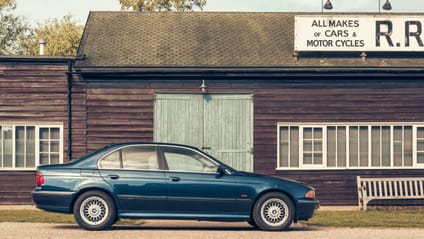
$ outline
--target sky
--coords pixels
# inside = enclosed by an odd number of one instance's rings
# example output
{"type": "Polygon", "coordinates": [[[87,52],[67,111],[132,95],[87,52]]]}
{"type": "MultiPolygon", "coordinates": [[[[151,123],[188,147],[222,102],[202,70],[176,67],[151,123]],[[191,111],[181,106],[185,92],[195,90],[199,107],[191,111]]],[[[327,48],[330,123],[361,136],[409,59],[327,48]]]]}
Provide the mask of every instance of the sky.
{"type": "MultiPolygon", "coordinates": [[[[89,11],[120,11],[119,0],[24,0],[17,0],[17,8],[14,12],[14,14],[26,17],[32,24],[41,23],[48,19],[57,18],[61,18],[70,13],[78,23],[84,24],[88,15],[89,11]]],[[[322,12],[321,3],[328,0],[208,0],[204,11],[239,11],[262,12],[322,12]]],[[[380,12],[388,12],[378,7],[383,5],[386,0],[331,0],[334,9],[330,11],[325,11],[326,13],[337,12],[370,12],[375,13],[380,12]]],[[[424,0],[390,0],[392,7],[391,12],[416,12],[424,13],[424,0]]]]}

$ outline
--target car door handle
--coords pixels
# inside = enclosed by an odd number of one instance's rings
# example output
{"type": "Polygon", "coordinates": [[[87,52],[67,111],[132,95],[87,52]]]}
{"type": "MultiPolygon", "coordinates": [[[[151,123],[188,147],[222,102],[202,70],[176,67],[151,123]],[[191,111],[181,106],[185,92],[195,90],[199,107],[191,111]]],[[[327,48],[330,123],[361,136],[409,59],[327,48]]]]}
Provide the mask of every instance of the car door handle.
{"type": "Polygon", "coordinates": [[[119,175],[109,175],[107,176],[111,179],[119,179],[119,175]]]}
{"type": "Polygon", "coordinates": [[[180,181],[180,178],[178,177],[170,176],[172,177],[168,177],[168,180],[172,182],[176,182],[180,181]]]}

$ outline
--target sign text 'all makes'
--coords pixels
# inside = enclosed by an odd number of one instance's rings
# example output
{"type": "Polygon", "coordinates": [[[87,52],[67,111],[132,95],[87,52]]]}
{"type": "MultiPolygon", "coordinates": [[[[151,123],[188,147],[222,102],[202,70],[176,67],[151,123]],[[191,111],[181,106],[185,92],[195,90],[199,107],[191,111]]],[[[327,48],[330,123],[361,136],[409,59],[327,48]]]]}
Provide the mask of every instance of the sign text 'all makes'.
{"type": "Polygon", "coordinates": [[[424,16],[420,17],[414,16],[390,16],[386,17],[376,16],[325,16],[321,15],[309,16],[295,16],[295,51],[382,51],[415,52],[424,51],[423,35],[424,16]]]}

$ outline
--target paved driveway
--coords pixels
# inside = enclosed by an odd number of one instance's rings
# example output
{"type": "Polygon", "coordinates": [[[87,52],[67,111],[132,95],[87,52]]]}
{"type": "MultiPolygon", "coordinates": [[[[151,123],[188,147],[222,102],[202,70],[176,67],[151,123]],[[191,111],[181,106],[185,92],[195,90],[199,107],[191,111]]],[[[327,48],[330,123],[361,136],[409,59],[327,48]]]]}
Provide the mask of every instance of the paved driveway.
{"type": "Polygon", "coordinates": [[[420,239],[424,238],[424,229],[367,229],[359,228],[355,229],[345,228],[322,228],[304,227],[297,225],[290,230],[285,232],[265,232],[254,229],[245,223],[228,223],[206,222],[184,221],[149,221],[144,225],[137,227],[114,226],[111,230],[96,232],[79,229],[76,225],[51,224],[29,223],[0,223],[0,238],[5,239],[12,238],[27,239],[25,238],[42,239],[54,238],[67,239],[77,239],[81,238],[88,239],[126,238],[131,239],[143,238],[150,239],[162,238],[169,239],[210,239],[214,238],[225,239],[262,239],[292,239],[388,239],[420,239]]]}

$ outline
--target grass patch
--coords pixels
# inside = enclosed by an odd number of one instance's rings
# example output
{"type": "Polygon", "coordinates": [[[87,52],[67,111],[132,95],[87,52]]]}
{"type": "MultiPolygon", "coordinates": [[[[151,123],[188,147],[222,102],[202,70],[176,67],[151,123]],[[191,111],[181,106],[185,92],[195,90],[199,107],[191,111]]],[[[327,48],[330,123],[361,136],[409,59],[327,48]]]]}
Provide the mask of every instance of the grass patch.
{"type": "MultiPolygon", "coordinates": [[[[424,228],[424,211],[418,210],[415,211],[397,210],[392,211],[388,210],[373,210],[365,212],[355,211],[318,211],[317,213],[311,220],[301,223],[308,226],[333,227],[401,227],[424,228]]],[[[47,223],[70,224],[76,224],[74,217],[70,214],[63,214],[47,212],[36,210],[0,210],[0,222],[30,222],[47,223]]],[[[118,225],[138,226],[143,224],[144,220],[135,220],[123,219],[118,222],[118,225]]]]}
{"type": "MultiPolygon", "coordinates": [[[[76,224],[73,214],[67,214],[47,212],[38,210],[0,210],[0,222],[15,222],[46,223],[69,224],[76,224]]],[[[116,224],[121,225],[135,226],[144,224],[144,220],[138,220],[122,219],[116,224]]]]}
{"type": "Polygon", "coordinates": [[[316,215],[310,220],[306,222],[302,223],[309,226],[340,227],[403,227],[424,228],[424,211],[419,210],[415,211],[409,210],[373,210],[365,212],[357,211],[318,211],[316,215]]]}
{"type": "Polygon", "coordinates": [[[67,224],[76,223],[74,218],[72,214],[63,214],[47,212],[36,210],[0,210],[0,222],[27,222],[50,223],[54,223],[67,224]]]}

